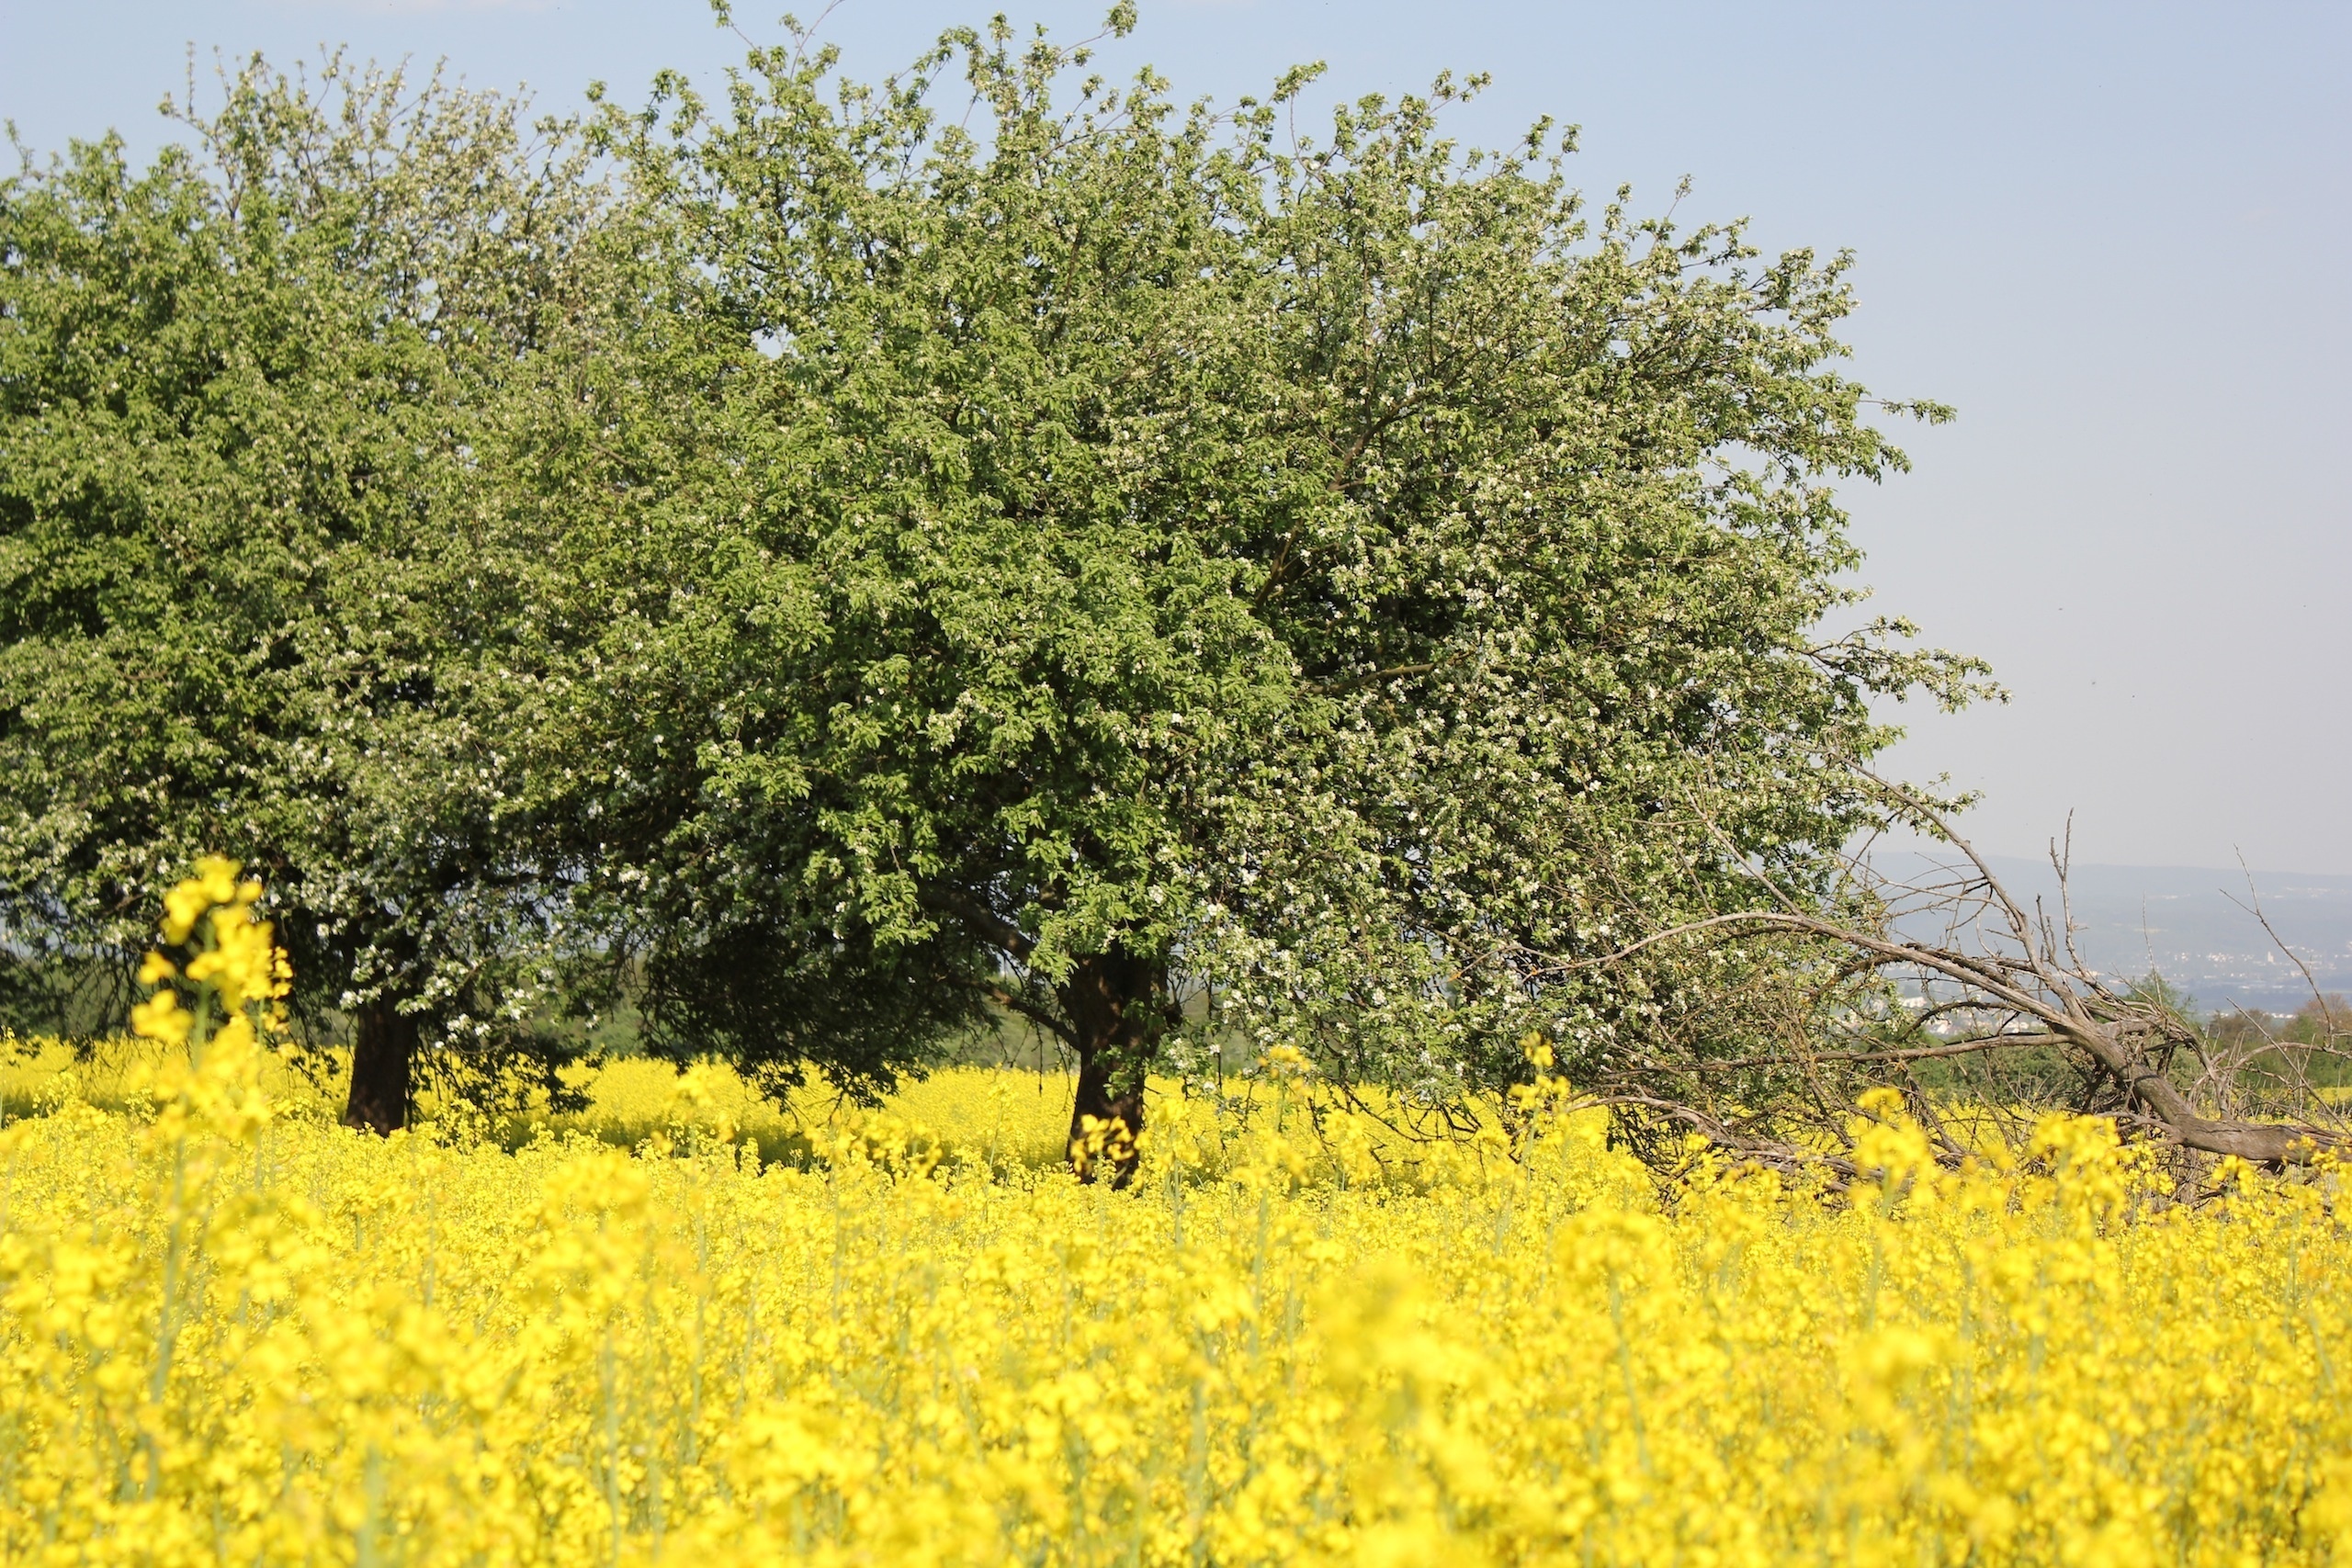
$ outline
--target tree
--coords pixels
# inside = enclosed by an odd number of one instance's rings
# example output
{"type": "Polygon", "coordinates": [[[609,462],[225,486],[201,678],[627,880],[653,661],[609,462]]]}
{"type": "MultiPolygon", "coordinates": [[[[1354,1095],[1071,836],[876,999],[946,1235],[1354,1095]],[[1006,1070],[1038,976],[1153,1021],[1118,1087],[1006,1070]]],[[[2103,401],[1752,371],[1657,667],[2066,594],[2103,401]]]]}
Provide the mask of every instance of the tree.
{"type": "Polygon", "coordinates": [[[560,751],[605,759],[550,821],[595,825],[565,851],[588,898],[640,944],[670,1050],[718,1047],[789,1076],[809,1044],[790,1014],[875,1020],[850,1075],[877,1083],[991,999],[1067,1043],[1080,1064],[1076,1115],[1141,1128],[1146,1070],[1189,1061],[1208,1038],[1176,1005],[1180,985],[1206,987],[1216,1027],[1307,1048],[1341,1081],[1382,1080],[1435,1106],[1525,1074],[1524,1032],[1552,1034],[1572,1076],[1726,995],[1742,965],[1786,965],[1783,949],[1585,969],[1574,957],[1746,902],[1750,862],[1804,897],[1829,897],[1838,847],[1881,811],[1856,770],[1892,737],[1867,704],[1922,689],[1952,703],[1981,688],[1972,660],[1904,649],[1900,622],[1829,634],[1856,559],[1831,485],[1904,467],[1836,366],[1849,264],[1797,252],[1760,264],[1739,230],[1587,211],[1548,124],[1504,152],[1464,152],[1437,123],[1476,83],[1340,107],[1327,142],[1294,141],[1286,119],[1311,71],[1226,115],[1179,110],[1157,77],[1054,97],[1089,55],[999,25],[950,34],[903,77],[859,86],[804,40],[754,51],[715,102],[668,77],[643,115],[605,119],[652,233],[684,248],[635,334],[642,357],[571,417],[579,527],[566,543],[575,624],[607,604],[604,631],[569,649],[560,751]],[[960,62],[972,108],[933,104],[960,62]]]}
{"type": "Polygon", "coordinates": [[[569,252],[595,212],[595,194],[565,127],[528,128],[516,104],[330,60],[314,84],[272,72],[259,58],[226,78],[217,115],[166,105],[191,140],[134,175],[117,139],[84,144],[0,186],[0,903],[17,952],[136,956],[148,910],[181,868],[202,853],[232,853],[264,874],[313,1021],[348,1014],[355,1047],[348,1121],[384,1131],[406,1119],[413,1059],[423,1041],[482,1044],[514,1030],[534,975],[514,962],[545,908],[512,853],[518,787],[496,717],[481,706],[484,626],[514,619],[474,592],[468,512],[481,485],[469,454],[501,382],[565,306],[569,252]]]}

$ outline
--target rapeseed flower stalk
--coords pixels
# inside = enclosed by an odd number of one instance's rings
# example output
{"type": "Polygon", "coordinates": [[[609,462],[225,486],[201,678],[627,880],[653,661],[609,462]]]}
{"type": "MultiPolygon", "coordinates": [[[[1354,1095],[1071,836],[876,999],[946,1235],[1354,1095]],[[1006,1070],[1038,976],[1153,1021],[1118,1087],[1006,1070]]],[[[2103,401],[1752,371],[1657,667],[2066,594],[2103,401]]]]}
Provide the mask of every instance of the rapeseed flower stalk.
{"type": "Polygon", "coordinates": [[[266,1092],[278,961],[234,868],[210,862],[174,897],[141,1019],[155,1061],[143,1101],[110,1113],[67,1097],[0,1132],[0,1558],[51,1562],[929,1563],[2352,1563],[2352,1408],[2341,1381],[2352,1328],[2352,1249],[2335,1168],[2291,1179],[2227,1166],[2192,1205],[2109,1122],[2052,1119],[2014,1165],[1938,1166],[1898,1097],[1873,1097],[1852,1129],[1857,1178],[1838,1192],[1698,1154],[1669,1185],[1615,1152],[1539,1057],[1501,1143],[1406,1164],[1371,1105],[1320,1102],[1304,1068],[1277,1063],[1251,1102],[1164,1090],[1126,1192],[996,1153],[1039,1086],[1016,1074],[948,1078],[924,1104],[977,1124],[931,1128],[907,1111],[807,1117],[807,1160],[761,1160],[737,1085],[715,1069],[659,1081],[616,1066],[633,1148],[571,1123],[520,1145],[356,1135],[266,1092]]]}

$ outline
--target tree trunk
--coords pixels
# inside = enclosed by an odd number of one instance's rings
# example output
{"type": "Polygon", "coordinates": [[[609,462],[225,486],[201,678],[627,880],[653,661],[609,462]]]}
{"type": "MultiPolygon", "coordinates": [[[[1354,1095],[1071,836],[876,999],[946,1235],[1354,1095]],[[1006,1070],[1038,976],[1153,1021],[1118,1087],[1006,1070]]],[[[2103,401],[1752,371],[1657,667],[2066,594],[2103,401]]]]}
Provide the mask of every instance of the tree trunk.
{"type": "Polygon", "coordinates": [[[415,1016],[398,1011],[395,998],[384,997],[366,1003],[356,1011],[349,1096],[343,1124],[385,1135],[408,1124],[411,1068],[420,1032],[415,1016]]]}
{"type": "Polygon", "coordinates": [[[1093,1179],[1099,1164],[1108,1164],[1114,1188],[1125,1188],[1132,1179],[1137,1162],[1133,1139],[1145,1129],[1145,1080],[1168,1020],[1164,963],[1115,951],[1079,960],[1057,995],[1075,1034],[1079,1070],[1070,1134],[1074,1162],[1083,1179],[1093,1179]],[[1117,1123],[1098,1159],[1084,1158],[1078,1150],[1087,1136],[1089,1118],[1100,1128],[1117,1123]]]}

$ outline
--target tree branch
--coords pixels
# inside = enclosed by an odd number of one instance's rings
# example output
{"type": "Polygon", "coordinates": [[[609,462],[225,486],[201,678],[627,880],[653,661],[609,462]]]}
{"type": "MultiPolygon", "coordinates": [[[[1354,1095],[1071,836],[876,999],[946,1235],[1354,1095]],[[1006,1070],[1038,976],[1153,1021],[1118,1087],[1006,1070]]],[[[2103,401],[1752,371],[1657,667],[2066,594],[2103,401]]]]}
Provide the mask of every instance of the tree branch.
{"type": "Polygon", "coordinates": [[[2022,913],[1979,860],[1993,896],[2018,918],[2012,923],[2028,953],[2021,964],[1898,942],[1790,909],[1744,911],[1686,923],[1627,945],[1601,958],[1578,961],[1566,967],[1583,968],[1615,962],[1669,939],[1713,929],[1775,929],[1815,936],[1858,950],[1885,966],[1906,966],[1937,974],[1997,1000],[2007,1010],[2038,1020],[2055,1036],[2085,1051],[2154,1117],[2163,1133],[2186,1147],[2262,1164],[2305,1164],[2321,1150],[2352,1146],[2341,1133],[2306,1125],[2208,1119],[2125,1038],[2156,1028],[2153,1019],[2102,1020],[2093,1015],[2073,976],[2058,973],[2037,950],[2022,913]],[[2014,976],[2022,972],[2041,994],[2024,988],[2014,976]]]}
{"type": "Polygon", "coordinates": [[[1035,942],[1015,921],[993,909],[979,897],[950,884],[929,882],[918,886],[918,900],[925,909],[962,921],[972,932],[1018,961],[1025,961],[1035,950],[1035,942]]]}
{"type": "Polygon", "coordinates": [[[1074,1051],[1080,1046],[1077,1034],[1070,1026],[1034,1001],[1001,987],[989,987],[987,992],[990,999],[1030,1021],[1034,1024],[1054,1035],[1074,1051]]]}

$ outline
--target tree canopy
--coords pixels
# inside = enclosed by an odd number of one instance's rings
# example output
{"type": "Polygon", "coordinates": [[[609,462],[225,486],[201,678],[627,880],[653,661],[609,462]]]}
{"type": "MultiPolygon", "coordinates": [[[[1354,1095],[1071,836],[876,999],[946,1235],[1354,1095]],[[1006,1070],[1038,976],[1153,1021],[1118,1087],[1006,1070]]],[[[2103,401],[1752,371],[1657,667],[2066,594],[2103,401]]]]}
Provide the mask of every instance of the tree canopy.
{"type": "Polygon", "coordinates": [[[1865,410],[1941,416],[1935,406],[1875,404],[1837,369],[1849,264],[1800,252],[1760,263],[1735,226],[1679,230],[1573,191],[1551,126],[1502,152],[1467,152],[1441,135],[1439,115],[1476,84],[1340,108],[1327,141],[1295,141],[1287,123],[1308,71],[1225,113],[1180,108],[1156,76],[1056,101],[1087,55],[999,27],[952,34],[909,73],[875,87],[838,80],[828,51],[759,50],[710,101],[673,79],[642,116],[611,116],[605,131],[685,262],[661,306],[667,395],[649,404],[643,381],[577,415],[607,430],[693,406],[694,451],[622,441],[556,579],[617,610],[583,657],[565,746],[614,758],[553,820],[595,825],[573,848],[586,885],[643,933],[654,1005],[681,1051],[718,1048],[786,1070],[811,1054],[796,1021],[868,1016],[890,1030],[860,1073],[909,1062],[990,998],[1066,1043],[1081,1063],[1078,1112],[1140,1125],[1142,1074],[1235,1032],[1437,1099],[1518,1076],[1529,1029],[1599,1052],[1660,1012],[1662,979],[1564,985],[1558,960],[1754,894],[1749,867],[1821,897],[1832,852],[1876,810],[1854,771],[1890,739],[1869,702],[1917,690],[1962,701],[1978,671],[1969,660],[1904,649],[1895,622],[1831,635],[1856,560],[1831,486],[1904,466],[1865,410]],[[959,68],[981,128],[949,91],[959,68]]]}
{"type": "Polygon", "coordinates": [[[565,954],[637,996],[655,1050],[724,1054],[784,1086],[812,1066],[870,1093],[989,1017],[1021,1017],[1077,1057],[1077,1117],[1141,1128],[1145,1074],[1281,1043],[1430,1109],[1521,1077],[1537,1032],[1569,1071],[1666,1038],[1700,1052],[1744,1049],[1736,998],[1806,960],[1766,942],[1585,968],[1634,936],[1750,901],[1759,874],[1795,899],[1833,898],[1837,850],[1883,812],[1860,770],[1893,738],[1871,704],[1912,694],[1965,701],[1982,670],[1853,614],[1855,554],[1834,489],[1905,466],[1871,417],[1943,414],[1935,405],[1875,402],[1840,369],[1849,258],[1756,254],[1738,224],[1681,228],[1569,185],[1573,134],[1541,123],[1510,148],[1464,149],[1441,125],[1477,80],[1342,106],[1319,141],[1292,129],[1309,69],[1227,109],[1182,105],[1156,74],[1110,87],[1076,48],[996,26],[952,32],[903,75],[865,85],[803,37],[753,51],[713,96],[666,74],[640,112],[610,105],[534,155],[512,105],[447,94],[403,115],[372,85],[340,123],[277,78],[240,77],[205,175],[175,154],[135,179],[106,144],[8,186],[0,396],[0,614],[11,629],[0,693],[9,929],[119,940],[169,864],[201,844],[258,863],[363,1023],[372,1004],[443,1041],[526,1014],[565,954]]]}
{"type": "Polygon", "coordinates": [[[200,853],[228,851],[266,874],[312,1021],[345,1016],[377,1070],[354,1078],[354,1119],[385,1128],[405,1117],[409,1059],[421,1032],[475,1035],[511,1023],[509,959],[538,910],[516,877],[506,746],[470,696],[480,646],[464,499],[477,489],[469,453],[510,368],[531,351],[564,297],[566,253],[595,203],[576,143],[558,126],[535,136],[514,103],[345,65],[331,56],[316,82],[287,77],[255,61],[224,80],[217,114],[166,104],[190,139],[134,174],[115,138],[84,144],[0,186],[0,886],[15,959],[65,953],[115,962],[126,977],[161,892],[200,853]]]}

